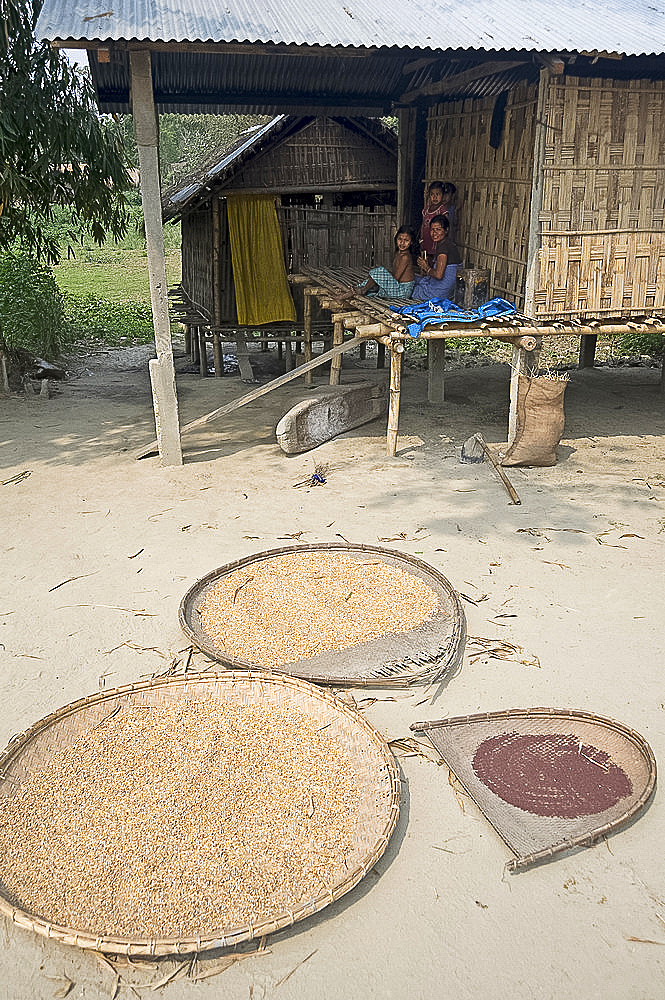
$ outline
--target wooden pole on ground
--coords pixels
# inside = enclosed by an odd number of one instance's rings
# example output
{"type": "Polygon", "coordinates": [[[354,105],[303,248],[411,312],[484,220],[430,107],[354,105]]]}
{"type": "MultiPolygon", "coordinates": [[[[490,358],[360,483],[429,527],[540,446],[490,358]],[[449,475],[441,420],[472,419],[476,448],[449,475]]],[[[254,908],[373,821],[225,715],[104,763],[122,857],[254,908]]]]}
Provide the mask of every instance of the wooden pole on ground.
{"type": "Polygon", "coordinates": [[[158,146],[158,127],[154,101],[150,51],[133,49],[130,54],[131,86],[131,101],[140,170],[140,186],[145,225],[148,267],[157,358],[149,362],[158,447],[162,465],[167,466],[182,465],[182,453],[179,430],[178,409],[172,348],[162,223],[158,146]]]}
{"type": "Polygon", "coordinates": [[[404,349],[402,343],[396,343],[391,349],[389,410],[387,432],[387,454],[392,457],[396,456],[397,446],[399,417],[402,361],[404,349]]]}
{"type": "MultiPolygon", "coordinates": [[[[181,428],[181,435],[210,423],[219,417],[234,411],[247,404],[301,376],[332,359],[337,355],[353,349],[362,342],[362,338],[353,338],[308,362],[260,387],[252,390],[248,393],[188,423],[181,428]]],[[[155,454],[157,447],[157,441],[153,440],[148,446],[135,453],[136,460],[155,454]]]]}

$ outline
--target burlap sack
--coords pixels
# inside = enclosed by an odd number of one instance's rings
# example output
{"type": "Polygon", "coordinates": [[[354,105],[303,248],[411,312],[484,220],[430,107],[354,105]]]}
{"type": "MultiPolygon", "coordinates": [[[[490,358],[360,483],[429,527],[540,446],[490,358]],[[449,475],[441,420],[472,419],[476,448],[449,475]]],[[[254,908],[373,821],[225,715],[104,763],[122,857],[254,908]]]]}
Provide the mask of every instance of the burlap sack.
{"type": "Polygon", "coordinates": [[[556,450],[564,431],[564,394],[568,379],[544,374],[528,376],[520,374],[518,378],[516,416],[516,432],[514,441],[500,462],[504,466],[552,466],[556,464],[556,450]]]}

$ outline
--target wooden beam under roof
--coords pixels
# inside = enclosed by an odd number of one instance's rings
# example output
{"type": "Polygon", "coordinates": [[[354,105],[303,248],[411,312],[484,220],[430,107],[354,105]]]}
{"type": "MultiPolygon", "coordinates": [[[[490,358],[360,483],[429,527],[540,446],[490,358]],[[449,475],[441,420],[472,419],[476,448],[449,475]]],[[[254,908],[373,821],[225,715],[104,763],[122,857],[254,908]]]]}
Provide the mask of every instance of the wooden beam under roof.
{"type": "Polygon", "coordinates": [[[522,67],[532,66],[531,60],[520,60],[518,61],[493,61],[480,64],[462,72],[435,82],[425,84],[413,90],[407,91],[401,95],[399,102],[405,104],[411,103],[424,97],[442,97],[455,94],[469,84],[484,78],[496,75],[502,72],[522,67]]]}

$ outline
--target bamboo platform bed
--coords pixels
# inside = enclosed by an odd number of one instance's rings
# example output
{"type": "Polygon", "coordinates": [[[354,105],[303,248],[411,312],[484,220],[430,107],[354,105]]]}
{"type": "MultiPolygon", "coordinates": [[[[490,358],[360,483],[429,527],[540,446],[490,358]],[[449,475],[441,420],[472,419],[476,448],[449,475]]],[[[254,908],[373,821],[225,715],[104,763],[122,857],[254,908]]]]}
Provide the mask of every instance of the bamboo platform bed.
{"type": "MultiPolygon", "coordinates": [[[[312,361],[312,300],[316,299],[321,309],[330,311],[333,328],[333,348],[343,345],[345,332],[360,340],[373,339],[379,346],[379,367],[388,348],[390,352],[390,399],[387,432],[387,449],[390,456],[396,455],[401,387],[401,373],[404,344],[410,337],[407,330],[408,318],[394,311],[391,306],[404,307],[413,300],[394,300],[359,295],[348,300],[340,298],[366,277],[366,272],[351,268],[325,268],[303,267],[301,273],[290,275],[290,282],[304,286],[304,363],[312,361]]],[[[519,374],[537,369],[543,337],[580,336],[581,340],[580,366],[592,365],[597,336],[660,332],[665,336],[665,320],[657,315],[639,320],[577,321],[569,319],[541,324],[521,313],[505,317],[495,317],[474,323],[448,321],[439,325],[428,326],[419,336],[429,342],[428,399],[433,403],[443,402],[443,378],[446,339],[484,337],[512,344],[513,352],[511,367],[508,444],[515,426],[516,392],[519,374]]],[[[331,361],[330,383],[339,385],[341,368],[341,353],[331,361]]],[[[311,384],[311,369],[304,374],[306,384],[311,384]]],[[[661,380],[661,391],[665,393],[665,375],[661,380]]]]}

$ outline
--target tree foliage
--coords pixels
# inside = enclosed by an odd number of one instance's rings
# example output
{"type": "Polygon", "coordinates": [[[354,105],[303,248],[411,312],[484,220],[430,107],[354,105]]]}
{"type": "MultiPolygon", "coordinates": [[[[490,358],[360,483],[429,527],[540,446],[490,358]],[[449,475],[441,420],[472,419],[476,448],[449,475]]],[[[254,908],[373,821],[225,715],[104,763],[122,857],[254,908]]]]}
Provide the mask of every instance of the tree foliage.
{"type": "Polygon", "coordinates": [[[48,359],[57,357],[67,341],[67,329],[65,320],[64,301],[50,267],[25,253],[0,252],[0,351],[14,361],[21,350],[39,354],[48,359]]]}
{"type": "Polygon", "coordinates": [[[208,114],[194,115],[162,114],[160,118],[160,167],[162,180],[165,185],[176,183],[198,169],[216,151],[228,147],[245,131],[268,122],[272,116],[231,114],[217,115],[208,114]]]}
{"type": "Polygon", "coordinates": [[[110,117],[98,114],[92,83],[84,71],[70,64],[66,57],[45,43],[37,44],[32,33],[43,0],[0,0],[0,249],[18,246],[39,258],[55,263],[63,249],[45,224],[51,221],[54,205],[70,206],[73,226],[66,242],[73,244],[82,232],[90,234],[96,242],[102,243],[107,234],[120,239],[126,228],[126,207],[124,192],[130,184],[121,125],[110,117]]]}

